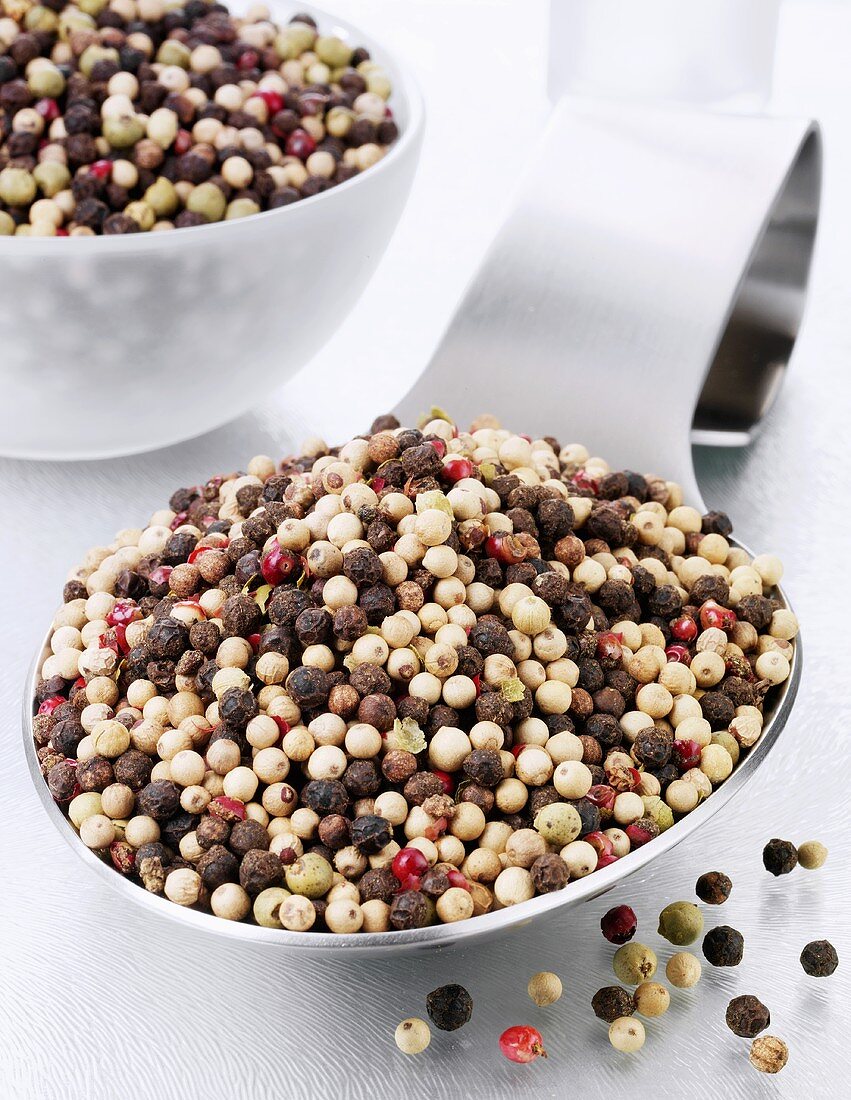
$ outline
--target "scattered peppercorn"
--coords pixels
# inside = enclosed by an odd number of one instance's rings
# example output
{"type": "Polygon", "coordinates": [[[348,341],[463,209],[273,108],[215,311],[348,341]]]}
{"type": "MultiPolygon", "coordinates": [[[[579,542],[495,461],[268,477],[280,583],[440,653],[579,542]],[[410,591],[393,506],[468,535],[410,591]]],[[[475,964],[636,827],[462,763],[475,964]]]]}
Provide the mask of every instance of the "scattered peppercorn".
{"type": "Polygon", "coordinates": [[[641,943],[633,942],[620,947],[613,957],[613,967],[616,978],[628,985],[637,985],[653,976],[657,966],[657,959],[653,950],[641,943]]]}
{"type": "Polygon", "coordinates": [[[732,883],[728,876],[720,872],[714,871],[703,874],[699,877],[696,884],[696,893],[700,900],[707,904],[716,905],[723,904],[729,898],[732,888],[732,883]]]}
{"type": "Polygon", "coordinates": [[[658,934],[676,946],[686,946],[692,943],[699,937],[703,930],[703,917],[699,908],[692,903],[682,901],[668,904],[659,915],[658,934]]]}
{"type": "MultiPolygon", "coordinates": [[[[513,434],[487,418],[464,431],[436,410],[421,429],[403,428],[390,416],[338,449],[317,440],[281,461],[257,454],[242,471],[176,490],[150,522],[91,552],[66,586],[40,673],[32,732],[47,786],[86,844],[143,888],[219,916],[302,932],[402,931],[463,920],[561,889],[651,841],[710,794],[761,735],[766,700],[787,675],[795,622],[775,591],[782,567],[771,555],[751,562],[716,529],[683,501],[678,485],[610,468],[580,445],[513,434]],[[729,585],[716,565],[742,579],[729,585]]],[[[269,58],[242,49],[255,24],[193,7],[183,24],[156,38],[154,73],[139,63],[138,96],[125,71],[58,74],[76,89],[65,107],[69,180],[33,169],[36,186],[59,184],[97,230],[126,229],[132,206],[138,226],[263,209],[278,167],[298,177],[308,136],[319,136],[319,173],[364,144],[389,145],[393,135],[369,85],[389,91],[367,56],[342,60],[343,49],[298,19],[275,38],[284,103],[269,58]],[[160,78],[167,71],[213,101],[214,109],[195,121],[160,78]],[[134,142],[102,157],[100,128],[106,122],[113,139],[134,142]],[[221,120],[229,144],[204,137],[221,120]]],[[[656,956],[630,939],[635,915],[621,907],[603,919],[621,979],[637,986],[652,977],[656,956]]],[[[317,191],[309,181],[289,187],[298,195],[317,191]]],[[[26,179],[3,177],[15,194],[26,179]]],[[[697,908],[680,903],[692,925],[697,908]]]]}
{"type": "Polygon", "coordinates": [[[634,936],[637,929],[637,918],[633,909],[625,904],[611,909],[601,918],[601,932],[609,942],[616,944],[625,944],[634,936]]]}
{"type": "Polygon", "coordinates": [[[788,1059],[788,1049],[786,1044],[779,1038],[772,1036],[761,1036],[753,1040],[749,1055],[750,1064],[761,1072],[772,1074],[780,1072],[786,1064],[788,1059]]]}
{"type": "Polygon", "coordinates": [[[726,967],[737,966],[742,960],[744,952],[744,940],[741,933],[729,926],[723,925],[711,929],[703,939],[702,948],[705,957],[710,964],[717,967],[726,967]]]}
{"type": "Polygon", "coordinates": [[[754,996],[748,995],[742,995],[734,998],[729,1002],[725,1017],[727,1025],[736,1035],[746,1038],[753,1038],[769,1026],[771,1021],[770,1012],[762,1002],[754,996]]]}
{"type": "Polygon", "coordinates": [[[839,964],[838,955],[835,948],[829,941],[820,940],[808,943],[801,952],[800,961],[805,973],[814,977],[823,977],[833,975],[839,964]]]}
{"type": "Polygon", "coordinates": [[[539,972],[532,976],[527,987],[528,994],[535,1004],[541,1007],[548,1006],[555,1003],[561,998],[563,991],[561,979],[554,972],[539,972]]]}
{"type": "Polygon", "coordinates": [[[395,1042],[400,1051],[406,1054],[419,1054],[429,1046],[431,1038],[430,1030],[426,1022],[417,1018],[409,1018],[400,1022],[395,1031],[395,1042]]]}
{"type": "Polygon", "coordinates": [[[427,1012],[433,1024],[439,1029],[445,1031],[454,1031],[468,1023],[472,1015],[473,1001],[468,991],[460,984],[449,984],[438,988],[429,993],[426,999],[427,1012]]]}
{"type": "Polygon", "coordinates": [[[634,996],[620,986],[613,985],[601,988],[594,995],[591,1002],[593,1011],[597,1017],[608,1023],[622,1017],[631,1015],[635,1011],[634,996]]]}
{"type": "Polygon", "coordinates": [[[666,966],[666,976],[672,985],[678,988],[691,988],[697,984],[700,979],[702,972],[700,960],[690,952],[678,952],[671,957],[666,966]]]}
{"type": "Polygon", "coordinates": [[[808,841],[798,847],[798,863],[805,869],[809,870],[818,869],[824,865],[828,855],[828,850],[820,841],[808,841]]]}
{"type": "Polygon", "coordinates": [[[765,867],[772,875],[777,876],[788,874],[795,868],[798,862],[798,851],[791,842],[778,839],[771,839],[763,850],[763,863],[765,867]]]}

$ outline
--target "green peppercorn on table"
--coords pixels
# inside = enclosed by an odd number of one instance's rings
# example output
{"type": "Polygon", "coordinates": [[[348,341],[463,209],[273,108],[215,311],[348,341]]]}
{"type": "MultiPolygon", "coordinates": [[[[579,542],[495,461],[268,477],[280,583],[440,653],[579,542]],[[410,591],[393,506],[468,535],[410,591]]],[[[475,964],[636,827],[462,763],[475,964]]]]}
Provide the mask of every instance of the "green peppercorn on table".
{"type": "MultiPolygon", "coordinates": [[[[392,405],[427,355],[500,214],[505,129],[534,136],[545,109],[530,97],[504,104],[499,126],[478,135],[484,178],[456,179],[452,196],[438,190],[448,161],[463,155],[455,118],[440,109],[437,68],[450,63],[460,82],[454,92],[478,119],[488,115],[494,77],[507,87],[519,71],[531,87],[541,67],[535,44],[542,12],[532,5],[409,2],[412,15],[398,43],[438,30],[450,54],[420,62],[433,105],[432,151],[407,217],[362,311],[307,377],[250,417],[191,444],[150,456],[69,470],[50,464],[1,463],[0,494],[8,521],[0,541],[4,647],[0,676],[4,737],[0,913],[5,943],[0,1021],[2,1095],[29,1100],[113,1100],[227,1095],[238,1100],[271,1097],[553,1097],[575,1092],[643,1097],[830,1097],[844,1095],[844,1006],[848,1003],[851,951],[846,918],[848,878],[842,630],[848,608],[839,562],[850,537],[847,355],[851,349],[845,272],[851,232],[845,201],[851,181],[846,54],[851,14],[830,6],[790,4],[785,15],[778,86],[779,105],[821,117],[829,155],[822,234],[809,313],[792,371],[762,437],[748,452],[697,451],[697,475],[705,501],[732,514],[738,534],[751,546],[782,551],[787,569],[784,581],[804,626],[808,664],[793,720],[757,777],[710,825],[612,894],[473,949],[331,965],[194,934],[148,917],[87,874],[42,813],[19,750],[19,711],[26,668],[56,601],[66,567],[96,539],[151,511],[178,481],[241,465],[250,453],[286,451],[311,429],[335,439],[368,423],[379,404],[392,405]],[[698,874],[725,871],[734,885],[724,906],[704,908],[706,927],[730,923],[745,935],[742,966],[705,972],[695,990],[671,990],[671,1007],[662,1018],[646,1021],[647,1041],[635,1055],[610,1049],[605,1025],[589,1008],[595,990],[611,983],[614,948],[600,936],[599,919],[612,904],[631,904],[639,916],[638,938],[665,960],[676,950],[655,933],[659,912],[667,902],[693,899],[698,874]],[[434,1033],[428,1050],[413,1057],[398,1052],[392,1034],[402,1018],[425,1015],[426,994],[450,980],[465,984],[474,998],[472,1021],[456,1033],[434,1033]],[[763,1077],[747,1063],[748,1041],[732,1034],[723,1019],[731,997],[756,995],[772,1014],[771,1032],[789,1044],[789,1063],[775,1079],[763,1077]],[[831,851],[824,867],[775,879],[762,868],[762,847],[771,837],[823,841],[831,851]],[[550,1057],[526,1066],[505,1062],[496,1043],[505,1027],[525,1022],[541,1030],[550,1057]],[[830,978],[807,978],[798,961],[803,946],[821,938],[835,943],[841,964],[830,978]],[[555,1006],[537,1008],[526,994],[527,980],[541,969],[558,973],[565,991],[555,1006]],[[486,89],[470,59],[484,23],[502,49],[487,52],[496,71],[486,89]],[[442,223],[455,233],[451,256],[424,241],[421,226],[442,223]],[[423,301],[409,301],[414,275],[430,284],[431,327],[423,318],[423,301]],[[478,236],[463,208],[473,202],[492,219],[478,236]],[[371,384],[351,389],[360,371],[371,384]]],[[[351,3],[359,18],[389,12],[393,4],[351,3]]],[[[452,395],[434,394],[434,401],[451,407],[452,395]]]]}

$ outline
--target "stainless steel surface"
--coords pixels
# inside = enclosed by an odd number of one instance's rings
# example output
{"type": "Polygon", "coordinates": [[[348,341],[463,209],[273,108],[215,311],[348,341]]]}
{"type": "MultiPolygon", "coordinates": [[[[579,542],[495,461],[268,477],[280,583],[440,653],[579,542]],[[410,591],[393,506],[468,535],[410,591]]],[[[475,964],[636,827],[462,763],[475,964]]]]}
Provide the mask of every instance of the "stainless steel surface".
{"type": "Polygon", "coordinates": [[[517,197],[428,366],[399,406],[403,420],[412,420],[440,394],[451,394],[453,412],[464,423],[481,411],[482,392],[488,392],[489,410],[536,434],[555,430],[563,441],[577,438],[619,467],[662,473],[682,483],[688,500],[700,500],[692,466],[689,430],[695,442],[746,443],[777,393],[801,320],[818,213],[821,157],[817,126],[805,121],[587,103],[562,98],[524,178],[517,197]]]}
{"type": "Polygon", "coordinates": [[[179,906],[147,891],[118,874],[113,867],[83,845],[73,827],[52,798],[40,770],[32,738],[32,719],[38,671],[49,649],[49,634],[34,660],[23,691],[22,735],[29,772],[45,813],[92,874],[96,874],[122,896],[124,905],[139,905],[157,919],[179,923],[201,935],[212,933],[246,944],[264,944],[271,951],[327,957],[362,956],[446,947],[452,944],[490,938],[558,910],[567,909],[606,892],[685,839],[708,820],[746,784],[777,741],[790,716],[801,678],[802,646],[797,642],[792,658],[790,678],[772,694],[762,737],[744,757],[731,776],[707,799],[658,838],[598,872],[569,884],[566,889],[466,921],[402,932],[392,931],[368,934],[299,933],[222,920],[212,915],[179,906]]]}
{"type": "MultiPolygon", "coordinates": [[[[241,421],[187,444],[138,458],[75,467],[0,461],[0,604],[3,614],[0,708],[5,751],[0,756],[0,915],[4,939],[0,1011],[0,1069],[3,1100],[191,1100],[220,1095],[232,1100],[527,1100],[572,1095],[695,1100],[832,1100],[846,1095],[847,1006],[851,999],[851,939],[847,917],[849,872],[844,626],[851,610],[843,575],[844,548],[851,543],[851,453],[847,423],[851,395],[847,260],[851,250],[851,69],[847,64],[851,7],[819,2],[783,5],[776,108],[819,116],[828,150],[823,210],[810,303],[789,376],[760,437],[746,450],[696,449],[696,470],[705,501],[732,513],[739,537],[755,548],[783,553],[785,586],[806,630],[806,665],[792,722],[745,791],[684,843],[606,896],[471,947],[350,961],[283,955],[157,920],[114,894],[61,842],[30,781],[19,742],[21,691],[29,661],[57,600],[67,564],[135,517],[147,516],[179,484],[243,464],[251,452],[284,453],[312,430],[336,439],[366,426],[377,405],[391,405],[432,350],[462,282],[499,219],[506,183],[518,169],[505,144],[534,141],[542,113],[543,5],[535,0],[406,0],[404,30],[385,34],[392,47],[416,59],[432,111],[420,178],[396,240],[358,310],[309,373],[241,421]],[[691,897],[697,874],[718,867],[734,877],[734,896],[707,922],[735,924],[747,939],[744,963],[734,972],[708,971],[696,991],[674,994],[668,1015],[649,1024],[646,1048],[630,1058],[612,1051],[588,1004],[595,989],[611,980],[611,948],[599,935],[598,918],[609,905],[627,901],[639,912],[641,935],[665,959],[670,952],[655,934],[655,916],[666,901],[691,897]],[[473,1021],[459,1033],[435,1034],[429,1051],[415,1060],[397,1053],[391,1035],[401,1017],[423,1013],[425,993],[449,979],[466,983],[476,999],[473,1021]],[[790,1042],[790,1063],[777,1078],[763,1078],[747,1065],[747,1043],[727,1031],[723,1012],[731,995],[758,994],[772,1009],[772,1031],[790,1042]],[[822,839],[832,849],[825,869],[774,880],[761,869],[760,847],[770,836],[822,839]],[[504,1026],[532,1022],[544,1032],[551,1057],[529,1066],[511,1066],[497,1052],[496,1038],[504,1026]],[[836,944],[843,963],[830,980],[806,979],[796,959],[804,942],[824,935],[836,944]],[[549,967],[563,975],[565,996],[550,1009],[535,1009],[524,992],[530,973],[549,967]],[[475,143],[451,109],[459,103],[482,125],[475,143]],[[498,121],[493,118],[493,87],[516,88],[519,77],[525,94],[502,98],[498,121]],[[325,395],[346,390],[345,403],[325,395]]],[[[377,26],[397,10],[397,0],[350,0],[352,19],[377,26]]],[[[452,393],[429,398],[452,407],[452,393]]]]}

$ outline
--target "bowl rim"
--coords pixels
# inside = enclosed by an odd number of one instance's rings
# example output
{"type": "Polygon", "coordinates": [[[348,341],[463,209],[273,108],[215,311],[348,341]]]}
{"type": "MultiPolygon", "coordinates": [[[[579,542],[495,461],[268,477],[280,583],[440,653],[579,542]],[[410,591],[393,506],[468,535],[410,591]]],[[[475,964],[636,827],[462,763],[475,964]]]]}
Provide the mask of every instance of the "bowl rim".
{"type": "MultiPolygon", "coordinates": [[[[446,947],[455,942],[480,937],[485,938],[539,918],[558,909],[566,909],[604,893],[691,835],[744,787],[776,743],[788,719],[799,688],[802,660],[800,633],[795,639],[788,678],[781,686],[759,739],[722,785],[695,808],[658,837],[606,867],[570,883],[563,889],[462,921],[402,931],[338,934],[327,932],[297,932],[232,921],[198,910],[182,907],[124,877],[84,845],[72,825],[51,796],[37,758],[32,732],[36,683],[41,662],[49,649],[50,627],[28,673],[23,698],[23,742],[30,775],[48,817],[84,863],[118,893],[164,919],[177,920],[185,926],[251,944],[262,944],[284,951],[335,952],[360,955],[403,950],[446,947]]],[[[776,592],[784,607],[791,607],[782,586],[776,592]]],[[[753,555],[749,548],[731,537],[730,543],[753,555]]]]}
{"type": "MultiPolygon", "coordinates": [[[[214,233],[232,232],[242,225],[253,225],[260,219],[293,219],[323,202],[327,203],[372,179],[376,179],[409,153],[415,154],[424,127],[425,109],[422,92],[410,66],[394,52],[385,47],[382,41],[344,18],[318,5],[296,0],[271,0],[272,17],[276,19],[276,7],[286,9],[277,18],[282,22],[295,12],[304,12],[315,16],[321,28],[369,48],[371,57],[379,59],[392,77],[394,114],[400,121],[400,134],[385,156],[374,165],[332,188],[289,205],[240,218],[179,229],[180,241],[201,245],[214,233]]],[[[0,257],[27,256],[49,252],[77,259],[82,254],[100,250],[109,255],[150,251],[172,247],[173,231],[74,237],[36,237],[0,236],[0,257]]]]}

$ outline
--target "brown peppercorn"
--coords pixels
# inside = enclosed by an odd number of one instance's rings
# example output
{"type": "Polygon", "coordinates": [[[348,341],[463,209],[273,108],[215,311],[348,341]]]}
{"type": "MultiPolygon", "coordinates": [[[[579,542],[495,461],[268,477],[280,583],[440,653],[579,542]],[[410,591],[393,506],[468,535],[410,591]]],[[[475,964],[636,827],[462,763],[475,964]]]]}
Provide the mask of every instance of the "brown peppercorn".
{"type": "Polygon", "coordinates": [[[244,820],[235,822],[231,829],[229,847],[237,856],[244,857],[249,850],[267,850],[270,844],[270,837],[264,826],[252,819],[247,818],[244,820]]]}
{"type": "Polygon", "coordinates": [[[212,892],[219,886],[226,882],[237,882],[239,877],[239,861],[236,856],[221,845],[214,845],[199,859],[195,867],[206,887],[212,892]]]}
{"type": "Polygon", "coordinates": [[[61,759],[48,770],[47,780],[51,795],[58,802],[64,802],[70,800],[74,795],[77,785],[76,775],[77,771],[76,762],[63,759],[61,759]]]}
{"type": "Polygon", "coordinates": [[[345,847],[351,844],[351,822],[341,814],[332,814],[321,819],[318,828],[318,834],[321,841],[328,848],[335,851],[345,847]]]}
{"type": "Polygon", "coordinates": [[[362,902],[376,899],[390,904],[400,885],[399,881],[389,867],[367,870],[357,884],[362,902]]]}
{"type": "Polygon", "coordinates": [[[397,784],[406,782],[417,770],[417,760],[415,755],[406,750],[392,749],[384,757],[381,765],[384,776],[391,783],[397,784]]]}
{"type": "Polygon", "coordinates": [[[770,1025],[771,1020],[770,1013],[766,1006],[754,996],[748,995],[742,995],[734,998],[729,1002],[725,1017],[727,1025],[736,1035],[747,1038],[753,1038],[770,1025]]]}
{"type": "Polygon", "coordinates": [[[497,750],[489,749],[474,749],[463,763],[463,772],[482,787],[491,788],[496,786],[505,778],[505,771],[500,754],[497,750]]]}
{"type": "Polygon", "coordinates": [[[420,890],[431,898],[436,898],[440,896],[450,888],[451,884],[446,872],[438,867],[434,867],[427,870],[423,875],[420,881],[420,890]]]}
{"type": "Polygon", "coordinates": [[[230,835],[231,827],[229,823],[220,817],[212,815],[206,815],[201,819],[196,829],[196,839],[200,847],[207,850],[216,845],[227,845],[230,835]]]}
{"type": "Polygon", "coordinates": [[[771,839],[763,850],[763,863],[766,869],[775,877],[789,873],[797,866],[798,856],[796,847],[790,842],[778,839],[771,839]]]}
{"type": "Polygon", "coordinates": [[[567,884],[569,877],[568,867],[564,860],[557,853],[545,853],[537,858],[529,869],[536,892],[544,894],[563,889],[567,884]]]}
{"type": "Polygon", "coordinates": [[[699,877],[696,884],[696,893],[700,900],[707,904],[716,905],[722,904],[729,898],[732,888],[732,883],[728,876],[720,872],[714,871],[703,874],[699,877]]]}
{"type": "MultiPolygon", "coordinates": [[[[181,789],[174,782],[167,780],[162,780],[149,783],[140,790],[137,796],[137,807],[139,812],[149,816],[160,822],[166,820],[179,810],[181,789]]],[[[127,782],[116,773],[115,779],[121,782],[127,782]]]]}
{"type": "Polygon", "coordinates": [[[633,1015],[635,1011],[633,997],[628,991],[617,985],[600,988],[594,995],[591,1002],[593,1011],[598,1018],[608,1023],[612,1023],[616,1019],[633,1015]]]}
{"type": "Polygon", "coordinates": [[[77,768],[77,781],[82,791],[94,791],[101,792],[114,781],[114,774],[111,762],[105,757],[95,756],[79,764],[77,768]]]}
{"type": "Polygon", "coordinates": [[[389,920],[391,927],[397,930],[402,930],[425,927],[431,920],[433,916],[433,907],[426,896],[419,891],[408,889],[395,895],[390,907],[389,920]]]}
{"type": "Polygon", "coordinates": [[[742,961],[744,950],[744,940],[741,933],[729,926],[722,925],[710,930],[703,939],[702,947],[705,958],[714,966],[720,967],[737,966],[742,961]]]}
{"type": "Polygon", "coordinates": [[[258,849],[251,849],[245,853],[240,864],[239,875],[240,884],[253,898],[264,890],[280,883],[283,878],[283,867],[277,855],[266,850],[258,849]]]}
{"type": "Polygon", "coordinates": [[[832,944],[825,940],[809,942],[801,952],[800,961],[803,969],[809,976],[818,977],[830,976],[834,973],[839,964],[838,954],[832,944]]]}
{"type": "Polygon", "coordinates": [[[396,707],[393,701],[388,695],[375,693],[365,696],[361,701],[357,714],[359,721],[373,726],[381,732],[385,732],[391,729],[396,718],[396,707]]]}
{"type": "Polygon", "coordinates": [[[426,799],[431,796],[444,793],[443,783],[438,776],[431,772],[416,772],[406,783],[403,789],[403,795],[410,804],[421,806],[426,799]]]}

